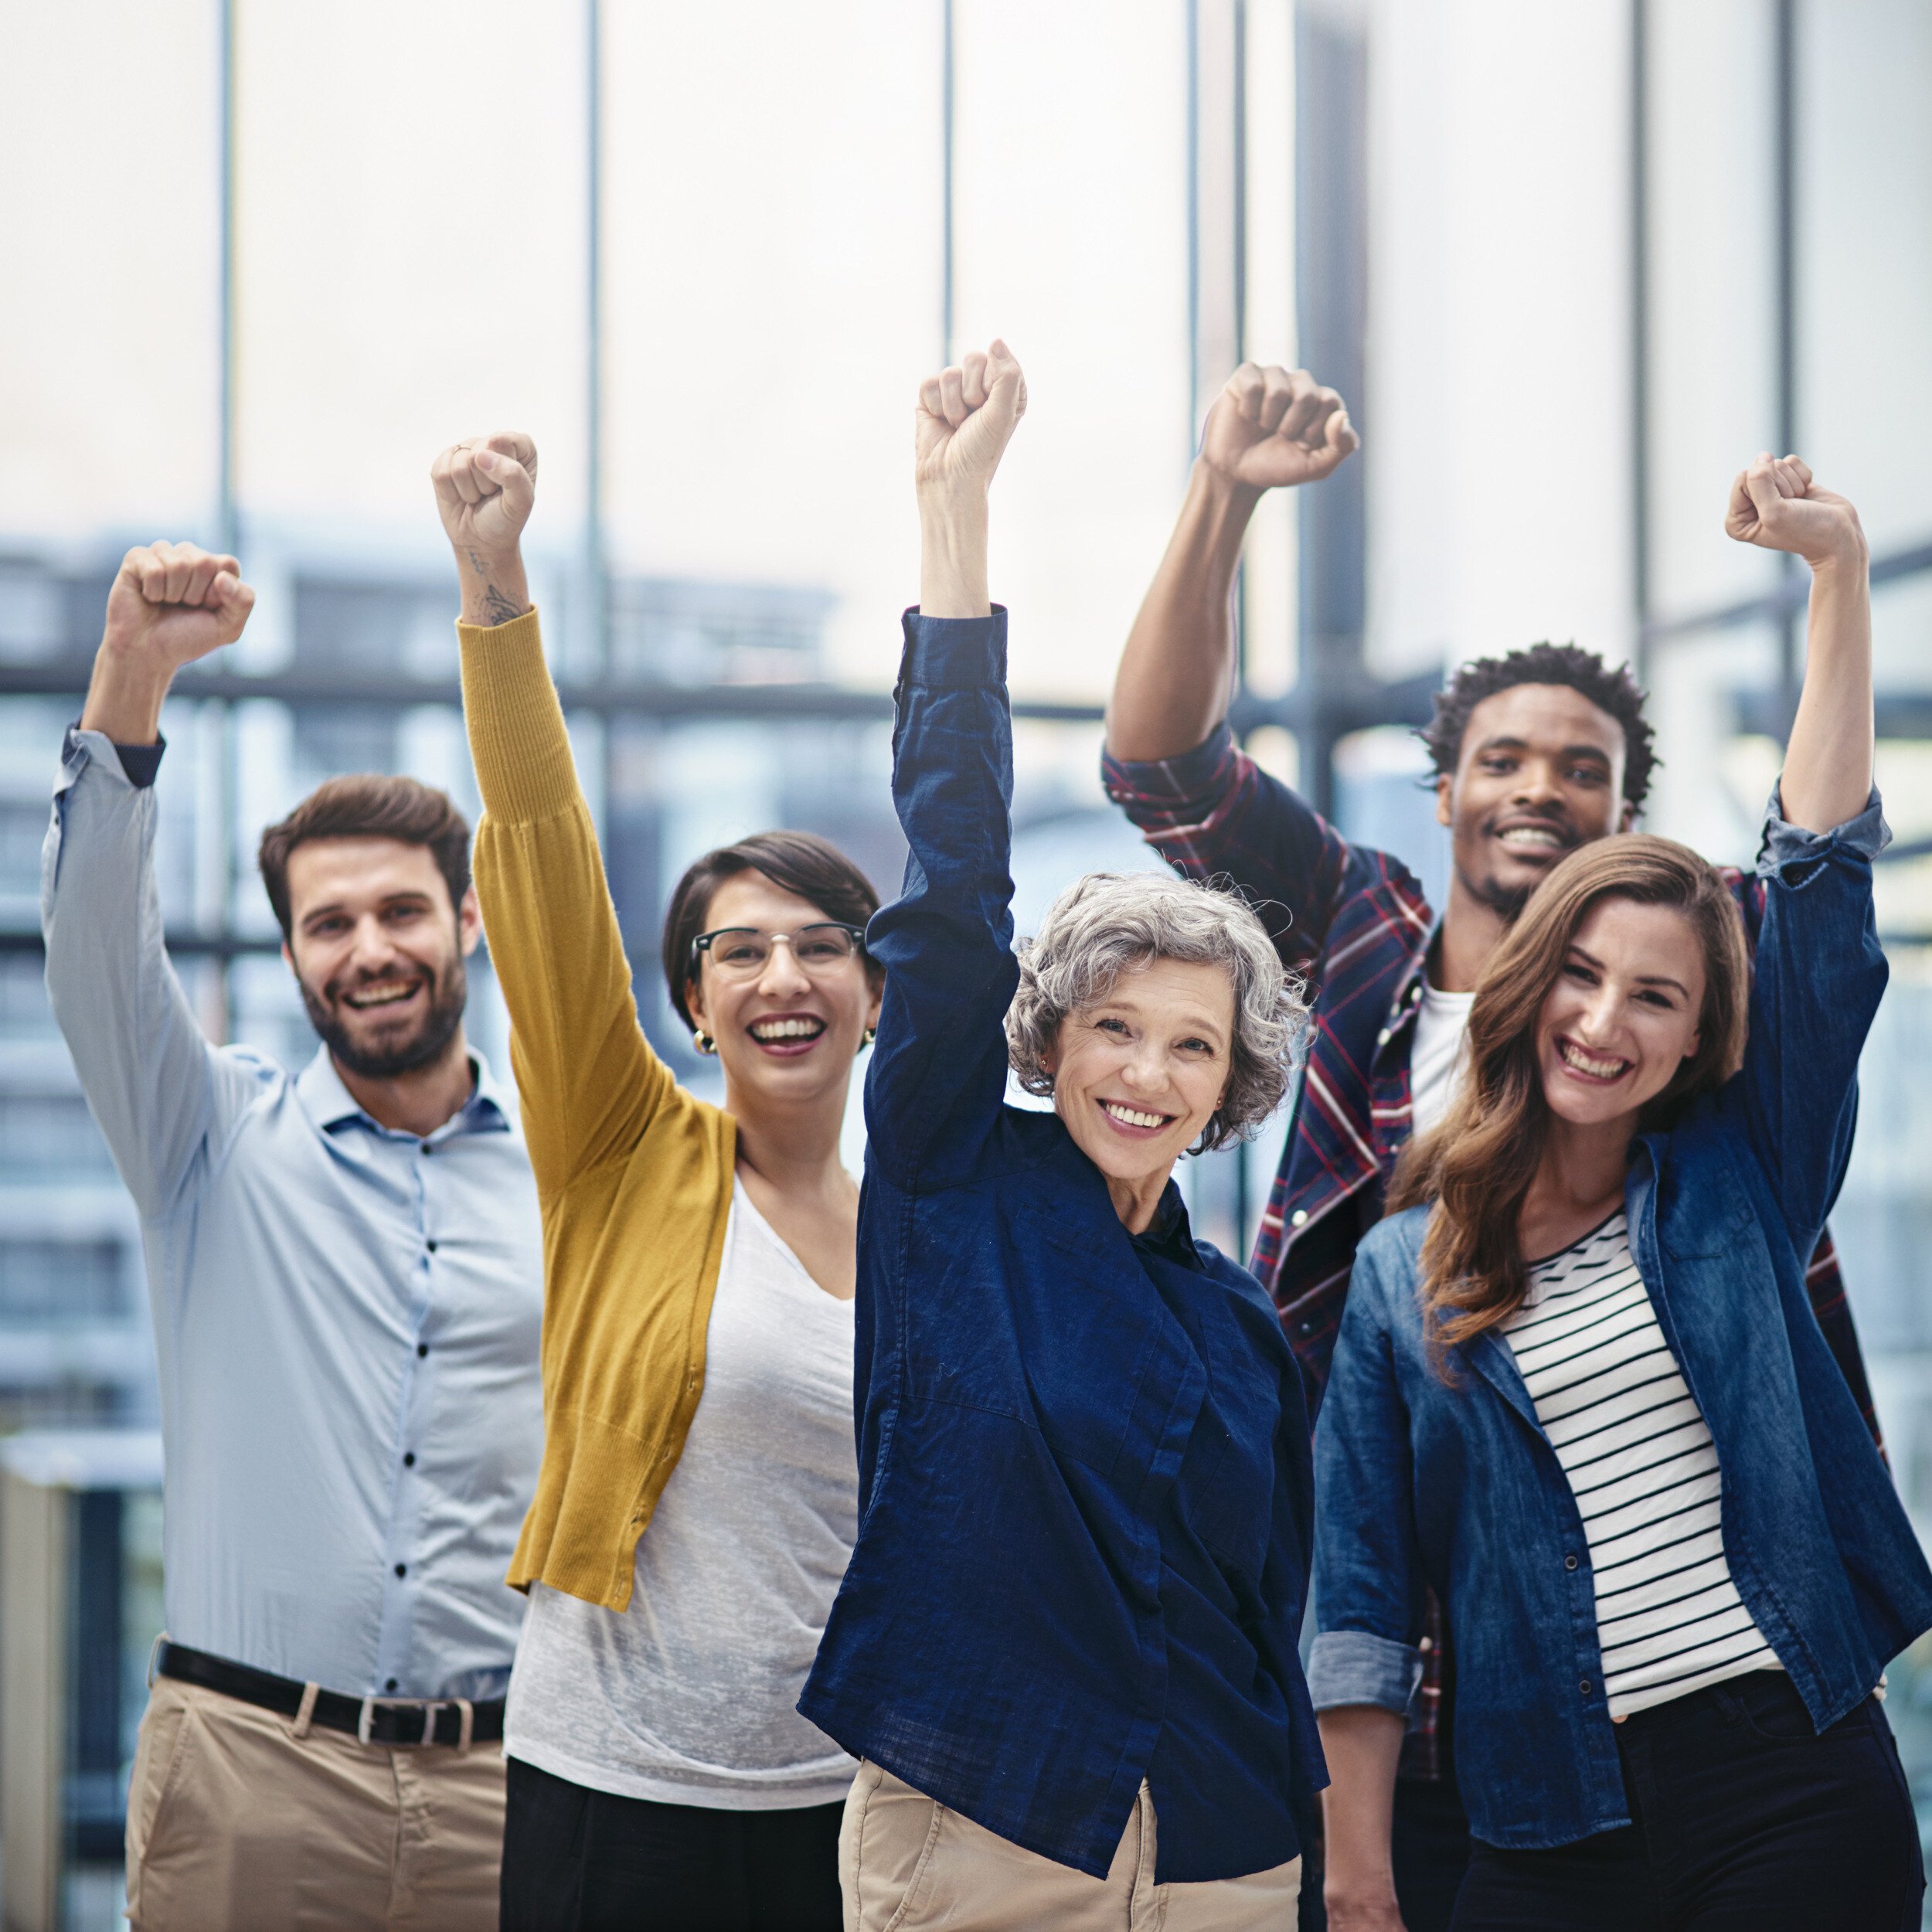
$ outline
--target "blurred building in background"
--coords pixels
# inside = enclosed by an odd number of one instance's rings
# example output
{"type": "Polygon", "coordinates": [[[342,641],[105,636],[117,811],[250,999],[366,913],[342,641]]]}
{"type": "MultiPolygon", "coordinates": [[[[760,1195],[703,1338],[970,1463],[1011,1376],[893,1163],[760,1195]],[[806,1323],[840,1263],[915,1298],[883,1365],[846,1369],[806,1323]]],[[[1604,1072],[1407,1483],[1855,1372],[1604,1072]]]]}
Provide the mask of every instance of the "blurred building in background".
{"type": "MultiPolygon", "coordinates": [[[[153,1430],[152,1349],[135,1223],[80,1098],[41,990],[36,897],[49,791],[121,548],[162,534],[237,549],[260,600],[247,638],[178,682],[160,781],[162,897],[178,965],[209,1029],[301,1063],[315,1050],[252,861],[260,828],[336,771],[406,770],[476,807],[454,685],[454,599],[426,471],[455,437],[515,423],[542,448],[533,576],[653,1039],[689,1079],[708,1079],[662,999],[655,937],[671,883],[709,845],[778,822],[833,837],[890,893],[903,855],[886,789],[897,613],[917,587],[906,418],[918,377],[997,331],[1026,360],[1033,403],[996,505],[995,590],[1012,607],[1021,927],[1078,871],[1149,862],[1097,789],[1100,705],[1214,393],[1241,357],[1302,362],[1348,395],[1364,451],[1322,490],[1263,506],[1244,566],[1237,730],[1354,837],[1394,849],[1440,894],[1447,864],[1411,727],[1448,663],[1549,637],[1633,658],[1652,692],[1664,760],[1647,825],[1748,862],[1802,662],[1802,584],[1782,560],[1727,543],[1719,526],[1728,480],[1760,447],[1797,448],[1861,508],[1876,563],[1882,783],[1898,840],[1880,879],[1894,983],[1867,1060],[1859,1148],[1835,1221],[1902,1487],[1932,1524],[1932,13],[1907,0],[850,0],[805,10],[770,1],[338,5],[325,18],[250,0],[9,8],[0,154],[0,1418],[23,1481],[70,1478],[62,1823],[69,1923],[107,1923],[117,1812],[158,1607],[154,1498],[98,1433],[153,1430]]],[[[1243,1245],[1279,1149],[1280,1129],[1189,1175],[1197,1215],[1225,1246],[1243,1245]]],[[[1906,1659],[1893,1696],[1921,1801],[1931,1799],[1932,1682],[1906,1659]]],[[[501,1068],[505,1022],[485,961],[473,976],[473,1032],[501,1068]]]]}

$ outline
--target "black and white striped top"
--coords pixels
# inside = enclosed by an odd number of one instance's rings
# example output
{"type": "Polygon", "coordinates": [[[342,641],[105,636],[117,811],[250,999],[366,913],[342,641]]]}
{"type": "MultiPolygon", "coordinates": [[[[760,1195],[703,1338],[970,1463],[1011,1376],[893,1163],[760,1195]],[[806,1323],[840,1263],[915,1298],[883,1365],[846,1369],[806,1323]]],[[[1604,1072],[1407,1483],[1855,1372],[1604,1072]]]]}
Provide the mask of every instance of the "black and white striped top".
{"type": "Polygon", "coordinates": [[[1529,1298],[1504,1328],[1539,1418],[1572,1488],[1587,1537],[1609,1711],[1617,1718],[1743,1672],[1781,1667],[1739,1597],[1724,1554],[1720,1521],[1720,1473],[1711,1437],[1663,1334],[1629,1247],[1626,1216],[1621,1211],[1581,1241],[1529,1269],[1529,1298]]]}

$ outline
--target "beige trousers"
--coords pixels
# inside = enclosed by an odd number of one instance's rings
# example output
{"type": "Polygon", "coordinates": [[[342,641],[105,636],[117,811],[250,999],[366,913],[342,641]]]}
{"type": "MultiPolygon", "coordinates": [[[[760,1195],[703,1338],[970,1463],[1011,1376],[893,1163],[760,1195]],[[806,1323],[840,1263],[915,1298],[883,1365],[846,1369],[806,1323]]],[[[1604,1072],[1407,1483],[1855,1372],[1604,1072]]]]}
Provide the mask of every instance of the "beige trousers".
{"type": "Polygon", "coordinates": [[[1104,1879],[1094,1878],[1017,1846],[951,1811],[869,1761],[862,1762],[845,1804],[838,1849],[845,1932],[916,1932],[944,1927],[946,1932],[1293,1932],[1301,1879],[1301,1860],[1244,1877],[1199,1883],[1154,1883],[1157,1820],[1145,1782],[1104,1879]]]}
{"type": "Polygon", "coordinates": [[[196,1685],[157,1679],[140,1730],[128,1801],[127,1838],[128,1917],[138,1932],[495,1932],[505,1807],[505,1768],[499,1744],[411,1748],[366,1745],[333,1730],[314,1729],[298,1738],[294,1720],[196,1685]]]}

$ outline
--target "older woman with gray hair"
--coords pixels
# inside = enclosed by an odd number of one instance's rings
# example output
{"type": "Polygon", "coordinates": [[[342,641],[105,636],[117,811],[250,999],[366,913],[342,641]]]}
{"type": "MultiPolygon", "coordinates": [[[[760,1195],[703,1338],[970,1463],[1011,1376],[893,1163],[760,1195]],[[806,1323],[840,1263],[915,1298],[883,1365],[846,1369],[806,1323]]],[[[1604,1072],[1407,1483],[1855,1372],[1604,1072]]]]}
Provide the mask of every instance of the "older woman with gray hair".
{"type": "Polygon", "coordinates": [[[848,1932],[1046,1926],[1226,1932],[1292,1923],[1311,1804],[1325,1775],[1298,1650],[1313,1517],[1308,1422],[1298,1371],[1266,1294],[1243,1269],[1193,1236],[1172,1173],[1178,1156],[1250,1133],[1280,1101],[1303,1005],[1257,918],[1239,900],[1165,875],[1090,876],[1064,894],[1016,958],[1009,905],[1011,743],[1004,618],[986,593],[986,489],[1026,402],[1019,365],[999,342],[925,385],[917,420],[923,555],[920,606],[906,617],[893,782],[910,852],[903,894],[871,921],[866,948],[887,974],[866,1102],[869,1138],[859,1236],[859,1535],[800,1709],[862,1762],[845,1811],[840,1859],[848,1932]],[[1006,1104],[1009,1065],[1053,1111],[1006,1104]]]}

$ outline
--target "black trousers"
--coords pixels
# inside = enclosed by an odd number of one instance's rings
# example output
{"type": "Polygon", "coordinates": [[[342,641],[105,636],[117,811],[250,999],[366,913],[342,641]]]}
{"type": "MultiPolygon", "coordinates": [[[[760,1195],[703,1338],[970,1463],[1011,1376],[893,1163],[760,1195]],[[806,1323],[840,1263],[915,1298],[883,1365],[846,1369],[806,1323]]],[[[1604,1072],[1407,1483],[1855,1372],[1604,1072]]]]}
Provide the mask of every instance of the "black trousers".
{"type": "Polygon", "coordinates": [[[1784,1674],[1767,1671],[1740,1678],[1638,1714],[1616,1726],[1632,1824],[1551,1850],[1505,1852],[1477,1840],[1453,1923],[1455,1932],[1917,1932],[1925,1883],[1917,1831],[1905,1777],[1883,1708],[1872,1699],[1820,1736],[1784,1674]]]}
{"type": "Polygon", "coordinates": [[[843,1805],[834,1804],[784,1810],[733,1811],[650,1802],[590,1791],[510,1757],[500,1896],[502,1932],[842,1932],[837,1846],[843,1805]]]}

